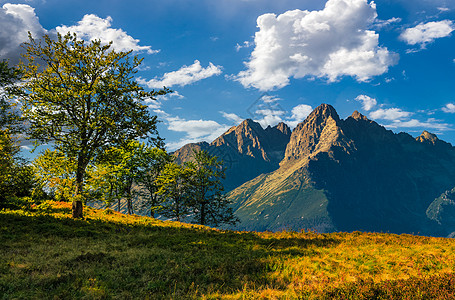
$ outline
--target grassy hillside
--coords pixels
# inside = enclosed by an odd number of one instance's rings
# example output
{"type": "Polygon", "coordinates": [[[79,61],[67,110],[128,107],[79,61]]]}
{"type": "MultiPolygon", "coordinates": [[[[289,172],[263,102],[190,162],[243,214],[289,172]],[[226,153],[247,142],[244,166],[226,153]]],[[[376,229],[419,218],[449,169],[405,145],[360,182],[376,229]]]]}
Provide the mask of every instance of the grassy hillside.
{"type": "Polygon", "coordinates": [[[120,215],[110,210],[102,211],[86,207],[84,220],[70,219],[70,204],[62,202],[47,202],[38,206],[25,204],[20,208],[0,211],[0,299],[69,299],[73,298],[92,299],[187,299],[294,299],[298,298],[313,299],[426,299],[430,298],[451,299],[455,296],[455,241],[451,239],[360,232],[324,234],[305,232],[287,232],[269,233],[221,231],[205,227],[174,222],[162,222],[146,217],[120,215]]]}

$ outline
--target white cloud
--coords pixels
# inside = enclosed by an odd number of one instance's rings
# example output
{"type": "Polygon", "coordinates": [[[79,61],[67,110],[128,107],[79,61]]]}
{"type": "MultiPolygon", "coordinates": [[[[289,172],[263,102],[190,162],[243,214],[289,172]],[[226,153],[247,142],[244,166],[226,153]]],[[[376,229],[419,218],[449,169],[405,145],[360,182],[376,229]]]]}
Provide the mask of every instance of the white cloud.
{"type": "Polygon", "coordinates": [[[387,125],[384,127],[391,128],[419,128],[434,129],[442,131],[451,129],[450,125],[446,123],[440,123],[436,120],[432,119],[429,119],[425,122],[420,121],[416,119],[412,119],[410,120],[404,121],[398,120],[394,120],[392,124],[387,125]]]}
{"type": "Polygon", "coordinates": [[[400,18],[393,17],[393,18],[386,20],[381,20],[377,19],[375,22],[374,26],[379,29],[381,29],[389,26],[395,23],[399,23],[403,20],[400,18]]]}
{"type": "Polygon", "coordinates": [[[444,107],[443,106],[442,110],[447,113],[455,113],[455,104],[453,103],[449,103],[444,107]]]}
{"type": "Polygon", "coordinates": [[[355,100],[362,103],[362,106],[364,110],[369,111],[374,107],[378,104],[377,103],[376,99],[370,97],[366,95],[360,95],[356,97],[355,100]]]}
{"type": "Polygon", "coordinates": [[[144,102],[149,108],[153,110],[157,109],[161,107],[163,101],[167,101],[173,99],[181,99],[185,98],[185,97],[179,94],[178,91],[174,91],[174,92],[164,95],[160,95],[155,97],[157,99],[155,100],[151,98],[146,98],[144,101],[144,102]]]}
{"type": "Polygon", "coordinates": [[[282,100],[282,99],[274,95],[270,95],[266,94],[261,97],[261,99],[262,101],[267,104],[272,105],[278,101],[282,100]]]}
{"type": "Polygon", "coordinates": [[[427,44],[433,42],[435,39],[450,36],[451,32],[455,30],[455,26],[453,21],[447,20],[435,22],[422,23],[414,27],[406,29],[399,37],[409,45],[413,45],[420,44],[422,48],[427,44]]]}
{"type": "Polygon", "coordinates": [[[76,33],[79,38],[89,40],[99,39],[104,43],[113,42],[113,48],[118,51],[145,51],[149,54],[160,52],[158,50],[154,50],[149,46],[140,46],[139,44],[140,40],[134,38],[121,29],[115,29],[110,26],[113,20],[109,15],[105,20],[93,14],[88,14],[83,17],[83,19],[73,26],[66,26],[64,25],[56,27],[56,31],[61,34],[64,35],[69,32],[76,33]]]}
{"type": "Polygon", "coordinates": [[[200,142],[202,141],[211,142],[222,134],[231,127],[211,120],[189,120],[183,119],[179,117],[172,117],[167,114],[166,121],[168,124],[168,130],[185,133],[185,137],[175,142],[171,142],[166,144],[167,148],[171,151],[175,150],[179,148],[188,143],[200,142]]]}
{"type": "Polygon", "coordinates": [[[140,83],[146,85],[150,88],[163,88],[163,86],[170,87],[178,85],[182,87],[193,83],[222,73],[221,66],[216,66],[210,62],[208,67],[203,68],[198,60],[195,60],[193,64],[189,66],[184,66],[178,70],[173,72],[165,73],[161,79],[157,79],[157,78],[146,81],[145,79],[139,78],[138,81],[140,83]]]}
{"type": "Polygon", "coordinates": [[[446,7],[437,7],[437,9],[441,12],[446,12],[450,11],[450,9],[446,7]]]}
{"type": "Polygon", "coordinates": [[[397,119],[406,118],[412,115],[412,113],[404,111],[398,108],[391,108],[387,109],[379,109],[370,113],[369,116],[374,119],[380,119],[391,120],[396,121],[397,119]]]}
{"type": "Polygon", "coordinates": [[[155,98],[158,98],[156,99],[161,101],[161,100],[165,101],[169,100],[173,98],[178,99],[182,99],[186,98],[177,91],[172,91],[174,92],[163,95],[160,95],[155,98]]]}
{"type": "Polygon", "coordinates": [[[237,43],[235,47],[236,51],[239,52],[240,50],[240,49],[244,48],[248,48],[254,45],[255,44],[249,41],[244,41],[243,44],[239,44],[237,43]]]}
{"type": "Polygon", "coordinates": [[[260,109],[255,111],[256,116],[260,118],[255,120],[257,122],[264,128],[268,126],[274,126],[283,121],[283,120],[282,116],[286,114],[286,112],[281,110],[269,109],[260,109]]]}
{"type": "Polygon", "coordinates": [[[248,112],[253,120],[261,124],[262,127],[273,126],[283,121],[283,116],[287,113],[279,105],[280,98],[274,95],[270,95],[266,93],[264,93],[248,108],[248,112]]]}
{"type": "Polygon", "coordinates": [[[225,113],[227,112],[220,111],[224,118],[233,122],[237,125],[241,123],[244,119],[241,117],[233,113],[225,113]]]}
{"type": "Polygon", "coordinates": [[[13,64],[18,63],[22,49],[20,45],[24,42],[28,41],[28,32],[30,31],[34,38],[41,38],[47,32],[41,25],[33,7],[23,4],[15,4],[5,3],[0,9],[0,57],[10,59],[13,64]]]}
{"type": "Polygon", "coordinates": [[[168,118],[168,129],[172,131],[180,132],[184,132],[191,138],[200,138],[209,135],[214,132],[218,130],[223,126],[214,121],[210,120],[188,120],[182,119],[178,117],[174,117],[172,118],[168,118]]]}
{"type": "Polygon", "coordinates": [[[286,121],[287,125],[291,127],[292,128],[296,127],[299,123],[306,119],[306,118],[313,110],[313,109],[310,105],[302,104],[301,104],[294,107],[291,112],[292,116],[286,121]]]}
{"type": "Polygon", "coordinates": [[[328,0],[324,9],[319,11],[312,11],[292,10],[277,16],[273,14],[265,14],[258,17],[257,21],[258,31],[255,35],[255,48],[252,53],[250,59],[246,64],[247,70],[241,72],[235,77],[244,87],[254,87],[265,91],[287,86],[291,77],[302,78],[307,76],[325,78],[332,82],[343,76],[353,76],[359,81],[366,81],[374,76],[383,74],[388,71],[388,67],[396,63],[398,55],[390,52],[384,47],[379,46],[379,35],[373,31],[368,29],[373,26],[377,16],[375,3],[364,0],[328,0]]]}

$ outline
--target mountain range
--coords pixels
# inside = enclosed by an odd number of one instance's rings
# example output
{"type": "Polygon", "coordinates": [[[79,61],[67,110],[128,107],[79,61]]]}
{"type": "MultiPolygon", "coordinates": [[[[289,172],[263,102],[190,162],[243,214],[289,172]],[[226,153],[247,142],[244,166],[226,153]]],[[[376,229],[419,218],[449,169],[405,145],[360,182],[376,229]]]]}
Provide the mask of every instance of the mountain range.
{"type": "Polygon", "coordinates": [[[204,142],[186,145],[174,153],[178,163],[191,160],[192,149],[205,150],[222,159],[227,167],[225,189],[241,222],[235,229],[265,231],[312,229],[318,232],[349,231],[366,231],[421,234],[426,235],[447,236],[455,232],[455,148],[425,130],[417,139],[406,133],[394,133],[356,111],[346,119],[341,119],[333,107],[323,103],[291,131],[285,123],[263,129],[258,122],[247,120],[229,130],[211,143],[204,142]]]}

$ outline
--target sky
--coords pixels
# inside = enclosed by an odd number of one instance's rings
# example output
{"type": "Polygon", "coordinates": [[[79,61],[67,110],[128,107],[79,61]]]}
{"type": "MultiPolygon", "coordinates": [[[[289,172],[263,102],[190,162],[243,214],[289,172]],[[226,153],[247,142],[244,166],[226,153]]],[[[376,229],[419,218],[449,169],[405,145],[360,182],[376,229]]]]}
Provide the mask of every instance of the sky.
{"type": "Polygon", "coordinates": [[[168,87],[175,92],[146,103],[152,114],[157,115],[160,121],[158,129],[170,152],[188,143],[203,141],[210,142],[227,130],[247,118],[257,121],[264,127],[285,121],[292,129],[322,102],[334,106],[341,118],[346,118],[356,110],[396,133],[403,131],[417,137],[424,130],[437,134],[439,138],[455,145],[455,0],[287,0],[168,0],[164,1],[146,0],[77,0],[42,0],[0,1],[0,59],[9,59],[12,64],[17,63],[22,49],[19,45],[26,41],[28,30],[36,37],[74,32],[84,40],[99,39],[106,44],[111,40],[116,51],[131,51],[143,59],[136,80],[147,90],[168,87]]]}

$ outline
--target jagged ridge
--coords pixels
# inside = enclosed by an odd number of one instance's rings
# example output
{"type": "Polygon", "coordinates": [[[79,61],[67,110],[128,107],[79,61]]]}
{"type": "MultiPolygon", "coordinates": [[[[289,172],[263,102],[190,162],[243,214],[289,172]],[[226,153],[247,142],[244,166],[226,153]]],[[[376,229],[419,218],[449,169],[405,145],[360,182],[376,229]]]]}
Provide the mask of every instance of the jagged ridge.
{"type": "Polygon", "coordinates": [[[345,120],[341,120],[333,107],[325,103],[314,110],[305,121],[299,124],[292,133],[279,169],[248,182],[231,192],[228,197],[236,203],[236,212],[243,222],[241,229],[272,230],[287,228],[299,229],[312,227],[320,231],[345,230],[349,231],[356,230],[401,232],[443,235],[450,231],[427,217],[426,211],[433,201],[445,191],[453,187],[455,182],[455,151],[451,145],[439,140],[435,135],[425,132],[416,139],[405,133],[396,134],[363,116],[357,111],[345,120]]]}
{"type": "Polygon", "coordinates": [[[270,172],[275,170],[279,167],[279,163],[283,158],[286,145],[288,144],[291,133],[290,129],[286,124],[281,123],[273,127],[262,128],[260,124],[250,119],[247,119],[237,126],[232,127],[222,135],[209,144],[205,142],[186,145],[174,153],[177,163],[182,163],[192,159],[193,149],[198,150],[205,150],[223,160],[227,168],[226,173],[226,179],[224,182],[225,191],[229,191],[250,180],[261,174],[270,172]]]}

